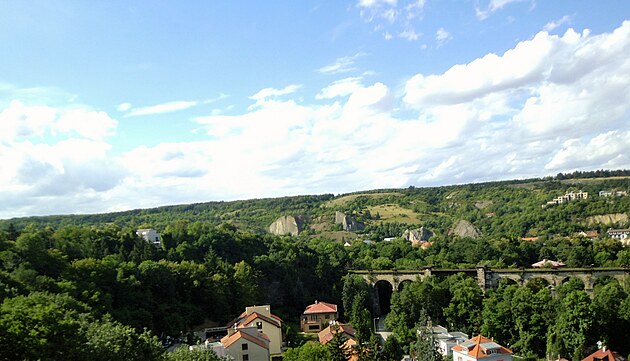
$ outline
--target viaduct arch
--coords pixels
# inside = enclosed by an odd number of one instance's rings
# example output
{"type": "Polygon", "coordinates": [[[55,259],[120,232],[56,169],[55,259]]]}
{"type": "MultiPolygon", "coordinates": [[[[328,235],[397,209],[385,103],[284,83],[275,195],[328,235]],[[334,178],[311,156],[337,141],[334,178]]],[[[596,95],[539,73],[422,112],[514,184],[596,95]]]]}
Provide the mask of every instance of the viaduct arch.
{"type": "Polygon", "coordinates": [[[391,299],[391,294],[402,290],[406,282],[420,280],[433,276],[444,277],[458,273],[462,273],[476,279],[477,283],[483,291],[497,287],[501,279],[509,279],[520,285],[524,285],[535,279],[543,279],[554,288],[560,286],[570,278],[578,278],[584,283],[586,292],[591,294],[597,280],[603,277],[609,277],[615,279],[623,288],[626,284],[626,280],[630,277],[630,269],[624,268],[584,268],[532,269],[494,269],[483,267],[478,267],[474,269],[436,269],[428,268],[416,270],[385,270],[351,271],[349,272],[360,276],[376,291],[375,308],[379,316],[388,312],[391,299]],[[390,292],[383,291],[384,288],[389,288],[390,292]]]}

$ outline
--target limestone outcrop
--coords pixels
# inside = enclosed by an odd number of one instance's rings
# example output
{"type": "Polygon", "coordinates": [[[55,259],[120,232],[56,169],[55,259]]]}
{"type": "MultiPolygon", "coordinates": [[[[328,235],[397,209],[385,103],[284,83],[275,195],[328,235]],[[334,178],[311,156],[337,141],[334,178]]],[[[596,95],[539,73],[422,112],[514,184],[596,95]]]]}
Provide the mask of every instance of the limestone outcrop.
{"type": "Polygon", "coordinates": [[[269,233],[276,235],[288,235],[297,236],[302,230],[302,221],[300,217],[290,216],[281,216],[269,226],[269,233]]]}
{"type": "Polygon", "coordinates": [[[364,229],[364,223],[357,221],[354,217],[346,215],[345,213],[337,211],[335,214],[335,224],[341,224],[344,231],[351,232],[359,231],[364,229]]]}
{"type": "Polygon", "coordinates": [[[405,230],[403,234],[402,233],[402,238],[413,243],[419,243],[428,241],[431,236],[435,235],[431,231],[423,227],[411,230],[405,230]]]}
{"type": "Polygon", "coordinates": [[[481,231],[469,222],[465,220],[460,220],[454,224],[452,228],[448,230],[448,235],[453,235],[461,237],[477,238],[481,236],[481,231]]]}

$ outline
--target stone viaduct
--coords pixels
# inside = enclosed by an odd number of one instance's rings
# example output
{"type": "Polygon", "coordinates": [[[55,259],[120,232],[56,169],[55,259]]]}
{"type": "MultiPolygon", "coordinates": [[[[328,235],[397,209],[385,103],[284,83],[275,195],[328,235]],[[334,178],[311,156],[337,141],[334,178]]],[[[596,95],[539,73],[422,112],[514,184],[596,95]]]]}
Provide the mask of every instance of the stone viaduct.
{"type": "Polygon", "coordinates": [[[630,276],[630,269],[624,268],[570,268],[542,269],[538,268],[530,269],[494,269],[483,267],[478,267],[474,269],[436,269],[428,268],[416,270],[384,270],[350,271],[350,273],[360,275],[376,292],[375,307],[385,313],[389,308],[391,292],[401,291],[405,283],[433,276],[443,277],[459,273],[474,277],[477,283],[484,292],[488,289],[497,287],[500,279],[509,279],[519,285],[524,285],[535,279],[543,279],[553,288],[560,286],[571,278],[577,278],[583,282],[588,293],[592,293],[595,283],[599,278],[608,277],[616,279],[620,285],[625,286],[627,280],[630,276]]]}

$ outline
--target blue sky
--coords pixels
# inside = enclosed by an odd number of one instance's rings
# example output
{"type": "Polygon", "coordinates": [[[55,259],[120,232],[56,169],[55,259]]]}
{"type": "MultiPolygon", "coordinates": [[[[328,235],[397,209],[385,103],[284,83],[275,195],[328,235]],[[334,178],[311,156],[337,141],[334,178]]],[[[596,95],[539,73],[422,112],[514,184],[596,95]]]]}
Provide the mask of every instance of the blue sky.
{"type": "Polygon", "coordinates": [[[339,193],[375,188],[440,185],[549,175],[564,171],[630,167],[630,4],[626,1],[413,0],[283,1],[262,2],[238,1],[7,1],[0,2],[0,165],[0,218],[28,215],[101,212],[170,204],[304,194],[339,193]]]}

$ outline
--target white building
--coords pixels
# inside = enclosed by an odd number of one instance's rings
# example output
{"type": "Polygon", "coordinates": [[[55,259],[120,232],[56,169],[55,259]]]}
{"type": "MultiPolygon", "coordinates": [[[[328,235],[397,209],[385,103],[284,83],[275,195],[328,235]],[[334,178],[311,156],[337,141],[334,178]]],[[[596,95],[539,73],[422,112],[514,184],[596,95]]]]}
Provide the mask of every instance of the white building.
{"type": "Polygon", "coordinates": [[[630,229],[611,229],[607,231],[608,236],[614,239],[620,240],[624,240],[630,237],[630,229]]]}
{"type": "Polygon", "coordinates": [[[221,340],[221,343],[225,351],[225,355],[236,361],[265,361],[270,360],[269,345],[269,338],[255,327],[244,327],[240,328],[232,328],[228,330],[228,335],[221,340]]]}
{"type": "Polygon", "coordinates": [[[445,358],[451,354],[451,348],[455,346],[468,340],[468,335],[464,333],[460,332],[449,332],[445,327],[441,326],[435,326],[431,328],[431,330],[439,344],[440,352],[445,358]]]}
{"type": "Polygon", "coordinates": [[[161,239],[160,235],[156,230],[152,229],[138,229],[135,233],[146,241],[158,247],[162,246],[161,245],[161,239]]]}

